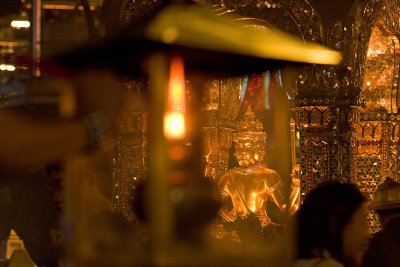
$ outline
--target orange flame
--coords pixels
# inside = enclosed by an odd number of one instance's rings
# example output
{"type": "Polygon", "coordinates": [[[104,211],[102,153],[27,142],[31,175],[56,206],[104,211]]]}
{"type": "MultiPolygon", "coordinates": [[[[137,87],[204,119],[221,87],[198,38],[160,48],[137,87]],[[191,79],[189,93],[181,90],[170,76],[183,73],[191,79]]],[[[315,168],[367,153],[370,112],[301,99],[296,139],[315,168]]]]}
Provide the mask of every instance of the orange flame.
{"type": "Polygon", "coordinates": [[[169,139],[183,139],[186,133],[185,118],[185,88],[184,65],[183,60],[179,57],[172,57],[171,61],[170,70],[169,86],[168,91],[168,96],[167,109],[164,115],[164,135],[169,139]]]}

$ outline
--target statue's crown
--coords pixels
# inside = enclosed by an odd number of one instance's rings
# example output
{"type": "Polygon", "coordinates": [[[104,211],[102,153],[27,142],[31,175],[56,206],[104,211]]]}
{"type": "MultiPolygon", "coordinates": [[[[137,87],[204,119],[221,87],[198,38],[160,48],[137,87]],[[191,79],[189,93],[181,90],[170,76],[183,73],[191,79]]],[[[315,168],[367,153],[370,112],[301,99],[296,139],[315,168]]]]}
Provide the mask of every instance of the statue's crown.
{"type": "Polygon", "coordinates": [[[236,129],[237,130],[234,136],[234,139],[245,138],[254,138],[266,140],[266,134],[263,130],[263,125],[256,117],[250,106],[248,106],[248,108],[243,117],[238,123],[236,129]]]}

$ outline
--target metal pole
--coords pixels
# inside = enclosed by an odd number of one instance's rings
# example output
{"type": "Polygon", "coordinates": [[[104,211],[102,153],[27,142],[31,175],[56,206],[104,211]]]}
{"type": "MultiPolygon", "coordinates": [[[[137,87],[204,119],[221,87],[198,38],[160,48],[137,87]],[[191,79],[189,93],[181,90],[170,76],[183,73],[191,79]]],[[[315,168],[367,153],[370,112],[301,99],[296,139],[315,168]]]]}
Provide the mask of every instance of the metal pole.
{"type": "Polygon", "coordinates": [[[291,141],[291,152],[292,170],[292,174],[294,170],[296,170],[297,165],[296,154],[296,137],[295,126],[295,122],[293,118],[291,118],[290,123],[291,141]]]}
{"type": "Polygon", "coordinates": [[[168,250],[171,245],[173,237],[173,222],[172,205],[169,196],[168,176],[170,171],[170,164],[168,156],[168,144],[163,132],[163,116],[166,108],[169,74],[169,57],[165,54],[161,53],[157,53],[150,56],[148,63],[148,70],[151,88],[151,92],[150,131],[151,136],[150,147],[150,169],[149,186],[147,194],[147,207],[149,210],[150,224],[152,243],[152,259],[154,266],[168,266],[169,259],[168,250]]]}
{"type": "Polygon", "coordinates": [[[41,75],[40,65],[41,55],[41,18],[42,0],[33,0],[32,13],[32,68],[32,73],[34,77],[40,77],[41,75]]]}

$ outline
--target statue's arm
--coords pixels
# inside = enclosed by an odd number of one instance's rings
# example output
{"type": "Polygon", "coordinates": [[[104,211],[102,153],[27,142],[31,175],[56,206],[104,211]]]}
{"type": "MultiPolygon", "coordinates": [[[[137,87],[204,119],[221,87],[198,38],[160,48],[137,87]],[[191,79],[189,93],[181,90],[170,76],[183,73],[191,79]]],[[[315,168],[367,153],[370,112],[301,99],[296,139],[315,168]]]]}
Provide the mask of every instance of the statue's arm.
{"type": "Polygon", "coordinates": [[[228,222],[234,222],[236,220],[237,216],[234,210],[233,209],[230,211],[225,208],[227,207],[221,207],[218,213],[222,219],[223,219],[228,222]]]}
{"type": "Polygon", "coordinates": [[[289,195],[288,200],[285,196],[283,189],[283,185],[280,176],[276,173],[274,173],[274,184],[269,190],[270,194],[270,198],[277,206],[283,213],[286,209],[289,214],[293,214],[298,208],[300,204],[300,183],[299,179],[293,178],[289,195]]]}
{"type": "Polygon", "coordinates": [[[283,192],[283,185],[281,181],[276,182],[273,186],[269,188],[269,197],[271,201],[275,203],[278,208],[283,212],[285,211],[286,207],[285,198],[283,192]]]}
{"type": "Polygon", "coordinates": [[[292,176],[292,181],[291,186],[288,203],[288,210],[289,214],[292,214],[297,211],[300,205],[300,179],[293,177],[293,174],[292,176]]]}
{"type": "Polygon", "coordinates": [[[231,195],[227,185],[228,184],[228,180],[226,176],[222,176],[220,179],[219,186],[221,190],[221,199],[222,203],[221,207],[218,212],[221,218],[225,220],[226,221],[231,222],[235,221],[237,217],[236,213],[234,209],[229,209],[228,206],[227,202],[231,199],[231,195]]]}

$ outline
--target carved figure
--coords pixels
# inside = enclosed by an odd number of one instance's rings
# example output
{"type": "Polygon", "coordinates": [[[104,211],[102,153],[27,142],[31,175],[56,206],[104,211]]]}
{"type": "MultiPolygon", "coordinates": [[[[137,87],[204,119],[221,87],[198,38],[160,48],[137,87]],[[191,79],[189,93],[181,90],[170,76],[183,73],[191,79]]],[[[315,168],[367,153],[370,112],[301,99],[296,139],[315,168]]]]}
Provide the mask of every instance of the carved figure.
{"type": "Polygon", "coordinates": [[[236,133],[234,133],[233,140],[235,144],[235,150],[234,154],[240,166],[230,170],[225,174],[221,176],[218,183],[222,191],[223,200],[230,199],[232,203],[231,207],[224,202],[222,207],[219,211],[219,215],[227,222],[235,222],[238,218],[245,219],[250,215],[255,215],[260,221],[263,228],[272,224],[272,220],[268,217],[266,207],[268,201],[274,202],[279,209],[284,212],[293,213],[298,209],[300,202],[300,182],[298,178],[293,178],[288,202],[284,193],[282,179],[276,171],[264,167],[260,164],[265,156],[265,150],[264,145],[267,137],[266,133],[262,131],[263,127],[262,123],[256,118],[250,107],[249,107],[242,120],[239,122],[236,133]]]}

